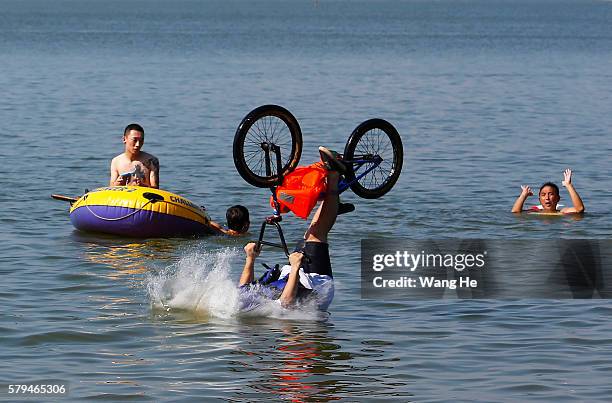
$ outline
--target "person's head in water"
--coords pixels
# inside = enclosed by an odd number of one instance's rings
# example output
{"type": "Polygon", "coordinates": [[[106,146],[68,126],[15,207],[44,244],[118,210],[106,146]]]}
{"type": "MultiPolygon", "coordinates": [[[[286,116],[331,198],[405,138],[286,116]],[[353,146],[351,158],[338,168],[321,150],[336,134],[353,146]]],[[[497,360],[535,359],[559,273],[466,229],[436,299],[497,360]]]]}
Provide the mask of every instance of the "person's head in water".
{"type": "Polygon", "coordinates": [[[249,216],[249,212],[247,208],[241,205],[236,205],[227,209],[226,216],[228,228],[239,233],[244,233],[249,229],[250,223],[249,216]]]}
{"type": "Polygon", "coordinates": [[[541,204],[545,211],[549,211],[553,212],[557,210],[557,205],[560,199],[559,189],[557,185],[551,182],[545,182],[540,188],[538,196],[541,204]]]}

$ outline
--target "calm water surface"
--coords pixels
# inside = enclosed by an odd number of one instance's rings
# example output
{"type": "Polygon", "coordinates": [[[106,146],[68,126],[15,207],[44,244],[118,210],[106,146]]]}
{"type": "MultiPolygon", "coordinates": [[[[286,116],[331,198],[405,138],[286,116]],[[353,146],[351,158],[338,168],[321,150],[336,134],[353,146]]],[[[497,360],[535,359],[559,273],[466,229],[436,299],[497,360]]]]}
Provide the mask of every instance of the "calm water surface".
{"type": "MultiPolygon", "coordinates": [[[[86,1],[0,0],[0,141],[1,173],[0,292],[0,383],[53,379],[70,382],[70,399],[251,401],[263,399],[310,401],[609,400],[612,369],[611,305],[606,301],[486,300],[392,301],[361,300],[359,286],[359,240],[369,237],[442,238],[609,238],[612,225],[609,90],[612,86],[612,3],[605,1],[228,1],[86,1]],[[298,117],[305,137],[303,162],[314,160],[320,143],[341,150],[351,130],[366,118],[381,117],[391,121],[401,133],[405,147],[404,172],[393,191],[380,200],[366,202],[349,193],[344,199],[357,203],[357,212],[339,219],[331,238],[337,294],[328,314],[236,316],[234,284],[239,274],[243,241],[223,238],[138,240],[79,233],[69,224],[66,204],[49,199],[51,193],[75,195],[107,183],[109,159],[122,151],[121,129],[132,120],[143,124],[147,133],[145,149],[161,158],[161,186],[207,206],[212,216],[221,221],[226,207],[239,202],[250,208],[255,223],[267,214],[268,190],[252,188],[236,174],[231,157],[232,137],[245,113],[266,102],[284,105],[298,117]],[[574,182],[590,212],[581,220],[517,219],[508,212],[523,183],[536,187],[547,179],[560,183],[566,166],[575,169],[574,182]]],[[[293,217],[283,225],[289,238],[299,238],[305,223],[293,217]]],[[[282,258],[275,250],[264,254],[271,263],[282,258]]]]}

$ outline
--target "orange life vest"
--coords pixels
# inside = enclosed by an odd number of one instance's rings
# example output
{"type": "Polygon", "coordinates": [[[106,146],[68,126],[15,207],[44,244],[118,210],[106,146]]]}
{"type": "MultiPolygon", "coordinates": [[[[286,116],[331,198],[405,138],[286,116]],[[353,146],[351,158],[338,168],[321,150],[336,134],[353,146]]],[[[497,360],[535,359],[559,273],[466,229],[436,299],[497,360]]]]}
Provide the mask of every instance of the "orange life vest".
{"type": "MultiPolygon", "coordinates": [[[[320,198],[321,194],[325,192],[326,188],[326,184],[325,179],[327,175],[327,170],[323,168],[318,163],[305,167],[299,167],[284,177],[283,184],[277,188],[276,195],[281,208],[281,213],[285,213],[291,211],[300,218],[307,219],[310,213],[320,198]]],[[[273,207],[273,200],[271,196],[270,203],[273,207]]]]}

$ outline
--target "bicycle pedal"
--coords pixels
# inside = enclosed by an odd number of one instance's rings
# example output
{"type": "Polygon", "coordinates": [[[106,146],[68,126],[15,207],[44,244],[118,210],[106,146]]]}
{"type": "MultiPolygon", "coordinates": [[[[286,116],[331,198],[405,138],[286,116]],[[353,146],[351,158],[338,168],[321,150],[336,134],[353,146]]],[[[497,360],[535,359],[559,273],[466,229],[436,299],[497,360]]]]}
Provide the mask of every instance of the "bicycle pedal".
{"type": "Polygon", "coordinates": [[[344,213],[349,213],[355,210],[355,208],[354,204],[350,203],[340,203],[339,202],[337,215],[346,214],[344,213]]]}

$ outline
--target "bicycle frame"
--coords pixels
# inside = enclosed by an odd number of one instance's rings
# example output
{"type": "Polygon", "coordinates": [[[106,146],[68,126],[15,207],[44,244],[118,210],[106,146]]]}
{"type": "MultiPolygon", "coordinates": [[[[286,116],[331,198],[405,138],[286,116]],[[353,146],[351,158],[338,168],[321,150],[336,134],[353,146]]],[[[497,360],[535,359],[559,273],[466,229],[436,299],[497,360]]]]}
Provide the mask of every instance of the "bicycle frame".
{"type": "Polygon", "coordinates": [[[277,170],[277,175],[278,179],[276,185],[270,187],[272,194],[274,209],[273,215],[266,217],[260,228],[260,232],[256,248],[259,250],[262,245],[272,246],[283,249],[286,256],[289,256],[289,253],[282,229],[279,223],[282,221],[282,217],[280,213],[280,205],[277,199],[276,192],[277,187],[281,185],[283,181],[283,177],[281,169],[282,159],[281,161],[280,147],[272,143],[272,144],[264,142],[261,146],[265,153],[266,176],[272,176],[271,161],[271,152],[275,154],[275,158],[277,170]],[[266,227],[269,225],[273,226],[277,229],[281,243],[280,244],[266,241],[263,239],[266,227]]]}
{"type": "Polygon", "coordinates": [[[338,193],[340,194],[349,188],[353,184],[358,181],[370,172],[380,165],[383,160],[379,155],[364,155],[352,160],[345,160],[344,163],[348,164],[353,166],[353,172],[357,172],[360,168],[366,164],[371,164],[371,166],[364,171],[358,175],[356,175],[354,179],[349,182],[344,178],[341,179],[338,184],[338,193]]]}

